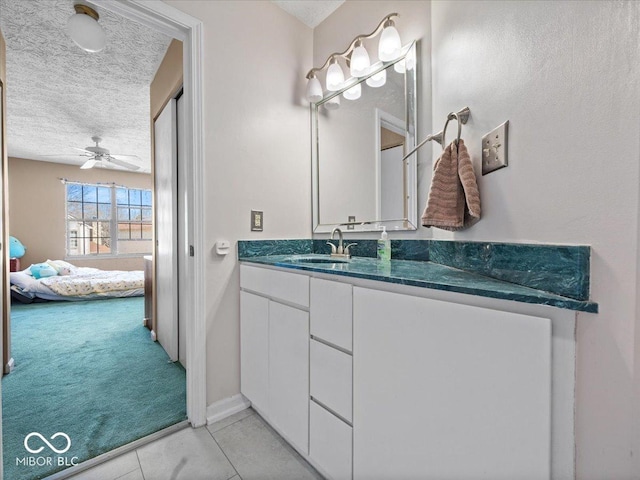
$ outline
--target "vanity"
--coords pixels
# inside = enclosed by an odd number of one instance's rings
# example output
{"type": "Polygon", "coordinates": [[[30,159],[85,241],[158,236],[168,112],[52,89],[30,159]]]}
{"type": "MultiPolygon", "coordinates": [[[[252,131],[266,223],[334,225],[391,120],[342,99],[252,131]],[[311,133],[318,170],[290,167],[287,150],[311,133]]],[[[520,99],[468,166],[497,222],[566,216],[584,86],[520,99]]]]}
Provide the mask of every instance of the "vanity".
{"type": "MultiPolygon", "coordinates": [[[[241,348],[241,392],[264,419],[325,477],[332,480],[443,479],[575,479],[574,449],[575,329],[577,311],[597,312],[598,305],[589,300],[589,247],[391,239],[391,262],[376,260],[376,240],[348,238],[356,245],[351,259],[331,257],[324,237],[338,227],[349,236],[363,232],[418,230],[418,159],[415,150],[431,138],[446,146],[445,131],[428,136],[417,127],[419,57],[414,41],[401,49],[399,57],[385,58],[336,86],[329,74],[348,58],[354,67],[354,54],[398,16],[390,13],[371,34],[358,36],[344,52],[331,54],[324,65],[307,73],[311,118],[311,138],[313,239],[237,242],[240,265],[241,348]],[[326,69],[324,91],[317,77],[326,69]]],[[[465,108],[452,116],[465,123],[472,110],[465,108]]],[[[421,167],[431,168],[430,158],[421,167]]]]}
{"type": "MultiPolygon", "coordinates": [[[[299,241],[265,242],[240,242],[241,331],[241,393],[250,400],[254,409],[323,475],[330,479],[445,478],[574,478],[574,421],[575,329],[576,311],[597,311],[597,305],[585,299],[567,297],[429,261],[393,259],[388,266],[373,258],[332,259],[326,254],[314,253],[313,241],[299,241]]],[[[574,270],[565,265],[565,273],[576,280],[583,265],[584,250],[576,251],[574,270]]],[[[432,242],[431,256],[441,261],[443,245],[458,242],[432,242]]],[[[495,258],[489,263],[505,265],[504,252],[495,244],[495,258]]],[[[567,278],[557,284],[576,291],[585,289],[567,278]]],[[[557,270],[548,277],[559,278],[557,270]]]]}

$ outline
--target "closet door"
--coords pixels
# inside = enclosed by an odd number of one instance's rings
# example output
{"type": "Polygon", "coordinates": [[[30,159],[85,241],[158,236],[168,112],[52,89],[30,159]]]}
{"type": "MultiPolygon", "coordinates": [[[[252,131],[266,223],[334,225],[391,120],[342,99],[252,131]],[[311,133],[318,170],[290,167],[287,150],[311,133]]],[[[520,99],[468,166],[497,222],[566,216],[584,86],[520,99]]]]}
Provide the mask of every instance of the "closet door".
{"type": "Polygon", "coordinates": [[[172,98],[154,122],[154,139],[155,156],[154,171],[156,244],[155,267],[156,295],[155,326],[157,338],[173,362],[178,360],[178,303],[177,299],[178,285],[177,253],[178,239],[176,224],[177,220],[177,141],[176,100],[172,98]]]}

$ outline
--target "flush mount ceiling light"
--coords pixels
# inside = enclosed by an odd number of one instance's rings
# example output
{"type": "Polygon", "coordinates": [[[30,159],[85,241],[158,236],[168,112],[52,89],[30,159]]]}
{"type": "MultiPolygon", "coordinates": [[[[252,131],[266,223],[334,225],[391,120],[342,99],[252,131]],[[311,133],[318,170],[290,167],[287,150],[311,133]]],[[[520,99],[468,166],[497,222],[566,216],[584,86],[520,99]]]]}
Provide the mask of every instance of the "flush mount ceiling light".
{"type": "MultiPolygon", "coordinates": [[[[307,100],[311,103],[317,103],[323,99],[322,88],[319,83],[316,73],[326,70],[325,85],[326,90],[330,92],[341,90],[346,84],[343,71],[338,61],[341,57],[349,68],[350,75],[355,78],[359,78],[369,75],[372,70],[369,54],[363,44],[363,40],[371,39],[381,34],[378,47],[378,57],[381,62],[387,62],[396,61],[402,53],[402,49],[398,32],[392,19],[399,15],[396,13],[391,13],[382,19],[374,31],[367,35],[358,35],[344,52],[331,54],[321,67],[311,69],[306,76],[308,80],[307,91],[307,100]]],[[[383,71],[366,80],[368,86],[377,87],[384,85],[387,74],[383,71]]],[[[343,94],[346,99],[356,99],[360,96],[361,86],[356,90],[355,86],[343,94]]],[[[332,106],[326,108],[339,108],[335,101],[332,106]]]]}
{"type": "Polygon", "coordinates": [[[99,16],[97,12],[89,6],[77,3],[74,7],[76,13],[69,18],[66,27],[67,33],[76,44],[85,51],[94,53],[99,52],[105,48],[106,42],[106,34],[102,27],[98,22],[99,16]]]}

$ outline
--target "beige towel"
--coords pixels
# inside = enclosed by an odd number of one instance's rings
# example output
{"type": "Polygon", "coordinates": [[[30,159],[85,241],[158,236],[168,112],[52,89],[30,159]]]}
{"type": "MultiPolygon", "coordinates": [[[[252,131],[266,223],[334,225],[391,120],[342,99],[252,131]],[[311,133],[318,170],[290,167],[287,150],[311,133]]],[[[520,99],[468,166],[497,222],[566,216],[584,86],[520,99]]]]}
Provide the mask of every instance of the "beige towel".
{"type": "Polygon", "coordinates": [[[427,204],[422,217],[422,224],[426,227],[432,226],[452,231],[468,228],[479,220],[481,213],[479,192],[471,160],[463,140],[460,140],[458,146],[453,142],[445,149],[441,157],[436,161],[427,204]]]}

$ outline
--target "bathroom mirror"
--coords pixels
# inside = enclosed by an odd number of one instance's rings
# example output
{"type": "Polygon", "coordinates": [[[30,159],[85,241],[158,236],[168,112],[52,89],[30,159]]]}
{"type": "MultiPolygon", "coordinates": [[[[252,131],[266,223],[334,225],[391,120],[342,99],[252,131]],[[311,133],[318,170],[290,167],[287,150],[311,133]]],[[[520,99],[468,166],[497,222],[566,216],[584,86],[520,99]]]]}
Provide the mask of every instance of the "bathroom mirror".
{"type": "Polygon", "coordinates": [[[347,80],[343,89],[336,92],[325,92],[323,100],[311,105],[313,181],[313,220],[315,233],[330,232],[337,225],[344,231],[380,231],[383,225],[389,230],[415,230],[417,226],[417,155],[413,154],[403,162],[402,157],[415,146],[416,118],[416,61],[415,42],[403,48],[401,56],[394,61],[374,64],[366,76],[347,80]]]}

